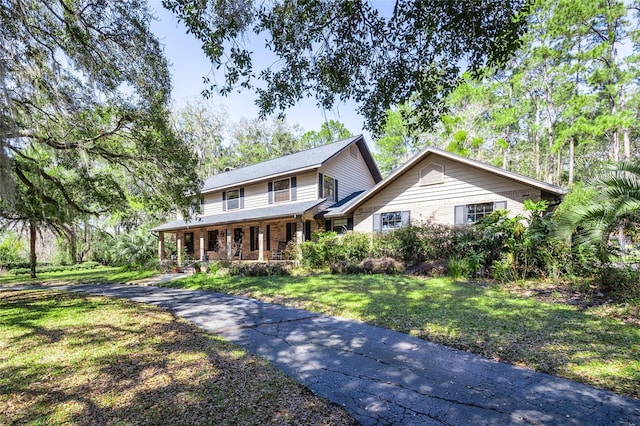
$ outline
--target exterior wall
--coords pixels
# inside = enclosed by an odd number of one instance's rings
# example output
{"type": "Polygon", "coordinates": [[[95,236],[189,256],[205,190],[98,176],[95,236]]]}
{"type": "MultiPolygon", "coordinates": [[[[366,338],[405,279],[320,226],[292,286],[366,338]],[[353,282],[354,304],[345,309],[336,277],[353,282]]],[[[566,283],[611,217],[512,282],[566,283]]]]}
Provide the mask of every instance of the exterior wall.
{"type": "MultiPolygon", "coordinates": [[[[357,159],[352,156],[349,147],[330,160],[319,169],[319,172],[338,180],[338,200],[341,200],[354,192],[359,191],[366,190],[374,186],[375,182],[359,150],[357,150],[357,159]]],[[[316,174],[315,185],[317,195],[317,185],[318,179],[316,174]]]]}
{"type": "Polygon", "coordinates": [[[515,181],[432,154],[412,168],[408,170],[354,212],[354,231],[371,232],[373,228],[373,214],[377,213],[410,210],[411,214],[411,223],[427,222],[454,225],[454,206],[488,202],[505,201],[511,216],[522,213],[524,200],[528,199],[538,201],[541,195],[540,190],[515,181]],[[442,182],[429,185],[420,185],[420,171],[430,163],[436,163],[444,166],[444,177],[442,182]]]}
{"type": "MultiPolygon", "coordinates": [[[[262,208],[268,206],[268,181],[255,184],[243,186],[244,190],[244,209],[262,208]]],[[[291,202],[309,201],[317,198],[317,172],[308,172],[296,176],[297,180],[296,185],[296,200],[291,202]]],[[[223,212],[222,197],[222,191],[219,191],[205,195],[204,209],[203,216],[209,215],[218,214],[223,212]]],[[[230,189],[236,189],[235,187],[230,189]]]]}

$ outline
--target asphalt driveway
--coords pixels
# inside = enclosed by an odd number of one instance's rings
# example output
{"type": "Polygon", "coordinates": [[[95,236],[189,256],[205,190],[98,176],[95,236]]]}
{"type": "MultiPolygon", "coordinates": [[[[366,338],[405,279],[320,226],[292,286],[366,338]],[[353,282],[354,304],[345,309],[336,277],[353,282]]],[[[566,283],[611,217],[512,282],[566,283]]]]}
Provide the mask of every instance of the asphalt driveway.
{"type": "Polygon", "coordinates": [[[353,321],[280,306],[251,299],[207,292],[132,285],[73,285],[69,286],[50,286],[46,288],[123,298],[164,307],[207,331],[221,336],[267,359],[287,374],[319,395],[344,407],[363,425],[505,425],[509,424],[546,425],[640,425],[640,400],[624,397],[575,382],[490,360],[465,352],[438,345],[397,332],[353,321]]]}

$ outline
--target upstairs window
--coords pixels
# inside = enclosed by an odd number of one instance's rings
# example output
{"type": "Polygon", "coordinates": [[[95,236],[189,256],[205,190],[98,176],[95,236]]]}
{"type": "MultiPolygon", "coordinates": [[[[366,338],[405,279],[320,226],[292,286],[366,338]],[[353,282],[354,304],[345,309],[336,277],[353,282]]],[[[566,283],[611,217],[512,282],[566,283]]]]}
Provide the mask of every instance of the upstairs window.
{"type": "Polygon", "coordinates": [[[276,203],[279,202],[289,201],[291,197],[290,196],[290,179],[281,179],[283,180],[274,181],[273,184],[274,196],[274,200],[276,203]]]}
{"type": "Polygon", "coordinates": [[[330,201],[338,201],[338,180],[320,173],[318,175],[318,198],[325,198],[330,201]]]}
{"type": "Polygon", "coordinates": [[[240,207],[240,192],[241,191],[237,190],[226,191],[226,206],[227,210],[232,210],[241,208],[240,207]]]}
{"type": "Polygon", "coordinates": [[[323,198],[325,198],[329,200],[337,201],[336,193],[335,188],[335,179],[326,175],[324,175],[323,180],[323,198]]]}
{"type": "Polygon", "coordinates": [[[478,221],[499,209],[507,209],[507,201],[499,201],[497,202],[479,203],[466,205],[456,206],[454,213],[455,217],[454,221],[455,225],[461,225],[474,223],[478,221]]]}
{"type": "Polygon", "coordinates": [[[240,209],[244,208],[244,188],[240,188],[238,189],[230,190],[222,193],[223,203],[223,210],[231,210],[240,209]]]}
{"type": "Polygon", "coordinates": [[[268,204],[290,201],[297,201],[297,179],[294,175],[293,177],[274,181],[268,182],[268,204]]]}

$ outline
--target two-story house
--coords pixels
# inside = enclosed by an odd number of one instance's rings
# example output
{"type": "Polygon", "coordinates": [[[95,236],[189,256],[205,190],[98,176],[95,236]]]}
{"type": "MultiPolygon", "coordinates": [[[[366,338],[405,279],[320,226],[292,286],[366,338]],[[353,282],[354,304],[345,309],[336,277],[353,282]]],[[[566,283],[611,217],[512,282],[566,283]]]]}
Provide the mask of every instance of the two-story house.
{"type": "MultiPolygon", "coordinates": [[[[326,226],[317,214],[335,205],[341,205],[372,187],[382,179],[379,170],[363,137],[357,136],[352,138],[215,175],[206,180],[201,190],[202,196],[200,214],[188,221],[180,219],[154,228],[159,234],[159,254],[161,261],[165,255],[164,242],[164,233],[175,233],[179,256],[185,250],[188,255],[197,259],[222,259],[267,260],[280,256],[285,245],[294,239],[299,242],[311,239],[311,234],[326,226]]],[[[353,224],[345,219],[335,219],[335,225],[347,227],[353,224]]]]}

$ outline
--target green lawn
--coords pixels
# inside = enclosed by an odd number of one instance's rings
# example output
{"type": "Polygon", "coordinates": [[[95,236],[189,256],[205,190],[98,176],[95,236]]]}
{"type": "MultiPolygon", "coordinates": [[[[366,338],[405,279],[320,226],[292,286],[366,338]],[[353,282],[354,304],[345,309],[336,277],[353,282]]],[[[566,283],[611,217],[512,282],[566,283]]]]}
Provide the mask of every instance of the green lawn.
{"type": "Polygon", "coordinates": [[[93,269],[44,273],[38,273],[36,279],[32,279],[27,275],[23,274],[19,275],[5,274],[7,275],[0,275],[0,286],[5,285],[45,283],[72,283],[76,282],[87,283],[124,283],[151,277],[158,274],[158,272],[146,270],[142,271],[134,270],[126,270],[122,268],[106,267],[99,267],[93,269]]]}
{"type": "Polygon", "coordinates": [[[207,290],[246,296],[367,322],[482,355],[488,358],[512,363],[591,384],[633,397],[640,398],[640,331],[636,308],[624,319],[625,306],[588,308],[584,309],[562,303],[543,302],[531,297],[520,296],[499,286],[454,281],[448,278],[426,280],[407,276],[388,276],[324,275],[289,277],[216,277],[201,274],[170,282],[171,286],[207,290]]]}
{"type": "Polygon", "coordinates": [[[315,396],[262,359],[248,354],[243,349],[201,331],[192,325],[159,308],[122,300],[48,291],[19,291],[6,289],[0,293],[0,425],[134,424],[292,424],[303,425],[356,424],[342,409],[315,396]]]}

